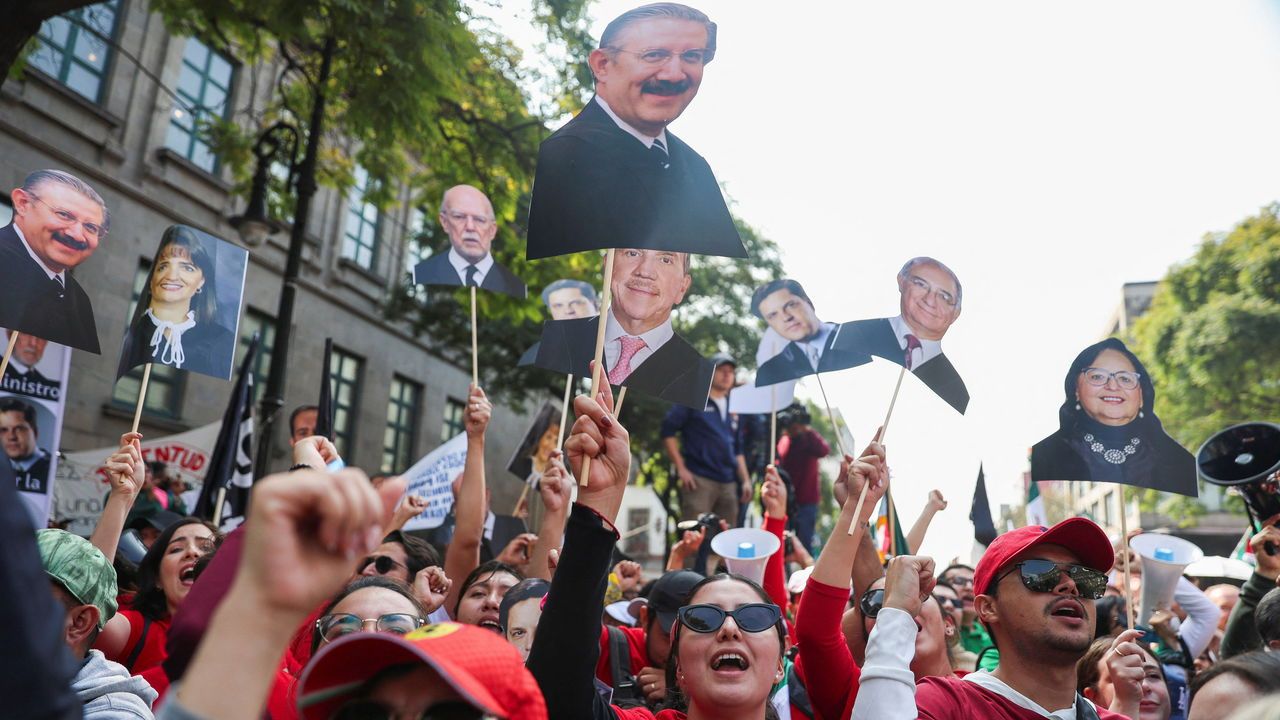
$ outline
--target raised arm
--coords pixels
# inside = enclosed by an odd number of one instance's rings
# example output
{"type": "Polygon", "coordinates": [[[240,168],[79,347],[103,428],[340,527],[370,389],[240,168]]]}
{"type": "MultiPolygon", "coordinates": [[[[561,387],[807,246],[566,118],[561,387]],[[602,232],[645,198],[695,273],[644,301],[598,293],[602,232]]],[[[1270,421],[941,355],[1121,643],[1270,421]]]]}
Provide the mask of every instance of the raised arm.
{"type": "Polygon", "coordinates": [[[932,559],[918,556],[898,556],[891,560],[886,580],[884,604],[867,644],[866,659],[859,682],[859,688],[851,720],[915,720],[918,716],[915,698],[915,679],[910,667],[915,651],[915,640],[918,630],[914,618],[919,614],[923,600],[932,591],[934,584],[932,559]]]}
{"type": "Polygon", "coordinates": [[[468,576],[480,563],[480,550],[484,532],[486,480],[484,466],[485,432],[491,416],[492,408],[482,389],[472,385],[464,417],[465,431],[467,435],[467,453],[461,482],[455,504],[455,529],[445,553],[445,574],[455,581],[450,589],[445,606],[451,614],[457,605],[462,579],[468,576]]]}
{"type": "Polygon", "coordinates": [[[914,554],[918,552],[930,524],[935,514],[947,508],[947,502],[938,490],[934,489],[930,491],[926,504],[920,515],[913,525],[906,537],[909,553],[914,554]]]}
{"type": "Polygon", "coordinates": [[[1271,542],[1280,548],[1280,529],[1275,524],[1280,521],[1280,515],[1268,519],[1259,533],[1254,534],[1250,541],[1250,548],[1254,554],[1257,564],[1253,573],[1241,588],[1239,600],[1230,614],[1220,646],[1220,654],[1223,659],[1262,648],[1261,639],[1257,630],[1254,615],[1257,604],[1266,593],[1280,585],[1280,554],[1271,555],[1266,552],[1266,543],[1271,542]]]}
{"type": "Polygon", "coordinates": [[[122,435],[119,449],[107,459],[106,465],[110,478],[111,487],[108,498],[90,540],[93,545],[98,548],[109,561],[114,559],[126,519],[136,500],[145,480],[145,469],[140,448],[141,434],[130,432],[122,435]]]}
{"type": "Polygon", "coordinates": [[[780,549],[768,558],[762,585],[774,603],[785,610],[788,606],[789,596],[786,589],[785,564],[785,539],[787,496],[786,487],[776,469],[773,465],[767,466],[761,494],[765,508],[764,529],[777,537],[780,543],[780,549]]]}
{"type": "Polygon", "coordinates": [[[573,479],[569,475],[563,463],[563,454],[559,449],[551,453],[549,466],[542,476],[539,488],[545,510],[541,519],[536,541],[533,546],[528,568],[528,575],[551,581],[553,574],[551,559],[552,551],[559,552],[563,542],[567,518],[570,510],[573,479]]]}

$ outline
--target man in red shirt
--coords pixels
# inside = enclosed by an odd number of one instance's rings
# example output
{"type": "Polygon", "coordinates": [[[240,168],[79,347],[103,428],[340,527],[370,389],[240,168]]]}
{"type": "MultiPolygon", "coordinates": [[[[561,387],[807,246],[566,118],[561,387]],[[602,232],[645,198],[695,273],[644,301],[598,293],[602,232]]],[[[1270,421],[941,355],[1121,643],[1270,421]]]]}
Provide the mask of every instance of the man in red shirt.
{"type": "Polygon", "coordinates": [[[1127,631],[1117,638],[1105,658],[1116,685],[1116,697],[1109,710],[1096,707],[1076,693],[1076,664],[1093,640],[1095,626],[1094,601],[1103,595],[1113,559],[1111,544],[1103,531],[1091,521],[1077,516],[1049,528],[1030,526],[1011,531],[995,539],[974,571],[975,610],[1002,654],[1000,665],[992,672],[979,671],[962,677],[925,677],[917,685],[909,667],[914,652],[915,616],[934,585],[932,559],[900,555],[889,564],[885,602],[869,642],[853,718],[901,719],[914,718],[969,720],[973,718],[1079,720],[1137,718],[1141,698],[1142,652],[1134,642],[1138,631],[1127,631]]]}
{"type": "Polygon", "coordinates": [[[811,418],[805,409],[797,404],[789,407],[779,415],[779,422],[784,425],[784,436],[779,442],[779,457],[781,466],[789,475],[794,492],[795,509],[792,522],[797,538],[811,555],[815,550],[814,536],[819,504],[821,497],[818,465],[820,460],[830,454],[830,448],[827,442],[810,427],[811,418]]]}

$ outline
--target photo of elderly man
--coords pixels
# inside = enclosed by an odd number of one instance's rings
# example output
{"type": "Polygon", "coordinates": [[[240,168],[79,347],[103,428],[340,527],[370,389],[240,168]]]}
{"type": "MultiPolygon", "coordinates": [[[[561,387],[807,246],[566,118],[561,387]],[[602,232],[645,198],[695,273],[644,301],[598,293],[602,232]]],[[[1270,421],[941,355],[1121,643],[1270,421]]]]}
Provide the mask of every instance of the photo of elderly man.
{"type": "MultiPolygon", "coordinates": [[[[604,370],[610,384],[625,386],[668,401],[702,410],[705,404],[715,366],[674,332],[671,321],[672,308],[683,300],[691,285],[690,258],[686,253],[628,248],[617,251],[611,287],[612,301],[605,320],[604,370]]],[[[590,376],[590,362],[593,358],[599,317],[545,322],[536,365],[545,369],[581,376],[590,376]]]]}
{"type": "Polygon", "coordinates": [[[110,229],[110,216],[102,197],[84,181],[61,170],[45,169],[31,172],[20,187],[12,190],[13,218],[11,224],[0,229],[0,326],[97,354],[100,350],[92,307],[87,295],[70,272],[94,254],[110,229]]]}
{"type": "Polygon", "coordinates": [[[506,268],[496,262],[491,253],[492,245],[497,233],[496,217],[491,202],[483,192],[471,185],[457,185],[444,193],[438,218],[450,240],[450,250],[446,253],[436,254],[420,262],[414,269],[414,282],[419,284],[470,287],[502,293],[520,299],[526,298],[527,292],[525,284],[506,268]]]}

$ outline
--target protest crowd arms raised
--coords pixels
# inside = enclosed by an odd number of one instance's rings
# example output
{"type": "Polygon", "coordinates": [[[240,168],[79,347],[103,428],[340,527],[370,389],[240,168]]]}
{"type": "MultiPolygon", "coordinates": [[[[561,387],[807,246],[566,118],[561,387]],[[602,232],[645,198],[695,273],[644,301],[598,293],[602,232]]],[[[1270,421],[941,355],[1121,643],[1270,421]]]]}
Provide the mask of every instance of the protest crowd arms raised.
{"type": "Polygon", "coordinates": [[[411,267],[413,282],[470,296],[470,372],[454,430],[401,474],[369,474],[344,460],[334,418],[351,411],[348,386],[330,384],[330,345],[316,402],[288,408],[288,471],[253,474],[256,335],[238,356],[250,252],[191,225],[172,225],[156,242],[121,339],[116,377],[141,377],[132,428],[98,460],[95,513],[85,534],[45,526],[58,461],[81,462],[59,446],[71,348],[100,354],[95,310],[73,273],[124,223],[90,184],[60,169],[35,170],[11,193],[14,220],[0,231],[0,319],[7,341],[0,391],[0,582],[0,608],[14,630],[2,650],[5,718],[670,720],[867,719],[1243,720],[1280,717],[1280,427],[1259,421],[1214,434],[1195,457],[1167,434],[1158,416],[1156,379],[1120,338],[1089,345],[1067,366],[1058,430],[1030,450],[1031,480],[1116,484],[1195,496],[1198,480],[1238,487],[1249,513],[1249,576],[1205,588],[1186,568],[1205,554],[1194,544],[1165,532],[1107,532],[1085,516],[994,531],[981,472],[971,517],[980,547],[971,558],[930,558],[919,551],[950,490],[933,488],[910,529],[898,523],[887,434],[928,431],[928,418],[890,423],[905,375],[925,388],[937,414],[966,413],[970,392],[941,343],[962,316],[964,290],[953,268],[930,256],[909,257],[893,277],[898,312],[825,323],[801,282],[781,275],[743,289],[759,339],[756,359],[703,353],[680,334],[682,309],[701,293],[691,269],[707,255],[744,263],[747,253],[709,163],[669,128],[694,101],[717,53],[717,25],[699,9],[655,2],[609,21],[588,60],[595,93],[575,117],[541,142],[521,264],[496,262],[502,220],[481,184],[457,178],[440,194],[437,222],[449,246],[411,267]],[[564,395],[544,398],[503,474],[484,463],[493,420],[507,411],[480,386],[478,332],[490,303],[530,303],[546,320],[518,363],[564,379],[564,395]],[[216,440],[195,464],[157,453],[138,425],[153,373],[198,373],[230,382],[216,440]],[[873,439],[858,450],[821,382],[824,375],[892,362],[898,383],[873,439]],[[668,463],[672,498],[665,563],[648,569],[627,553],[639,459],[668,463]],[[533,298],[515,271],[570,252],[589,255],[589,273],[548,282],[533,298]],[[654,438],[633,436],[624,410],[630,391],[666,408],[654,438]],[[514,510],[494,506],[495,477],[521,488],[514,510]],[[797,382],[818,388],[822,404],[795,400],[797,382]]]}

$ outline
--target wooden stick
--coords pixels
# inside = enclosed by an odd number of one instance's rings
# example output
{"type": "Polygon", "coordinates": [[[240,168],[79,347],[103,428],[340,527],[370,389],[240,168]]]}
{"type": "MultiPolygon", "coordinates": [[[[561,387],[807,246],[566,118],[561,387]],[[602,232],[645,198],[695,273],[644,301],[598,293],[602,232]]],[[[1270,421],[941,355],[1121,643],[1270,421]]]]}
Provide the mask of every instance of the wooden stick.
{"type": "Polygon", "coordinates": [[[837,448],[842,459],[847,453],[844,447],[840,431],[833,412],[830,405],[822,382],[820,373],[815,373],[815,377],[819,386],[825,405],[829,420],[835,433],[837,448]]]}
{"type": "Polygon", "coordinates": [[[212,522],[216,528],[221,528],[221,522],[226,492],[226,486],[218,488],[216,496],[216,503],[214,509],[212,522]]]}
{"type": "MultiPolygon", "coordinates": [[[[599,314],[591,387],[591,392],[593,396],[597,394],[603,371],[603,358],[604,342],[608,315],[611,303],[611,285],[614,265],[615,249],[609,249],[606,253],[601,295],[600,314],[599,314]]],[[[583,459],[580,482],[584,487],[587,483],[592,458],[588,456],[583,459]]]]}
{"type": "Polygon", "coordinates": [[[9,338],[6,351],[5,351],[2,362],[0,362],[0,377],[2,377],[10,362],[11,356],[15,348],[20,332],[11,330],[9,333],[9,338]]]}
{"type": "Polygon", "coordinates": [[[152,368],[152,363],[145,363],[144,370],[133,420],[131,432],[137,433],[139,426],[152,368]]]}
{"type": "Polygon", "coordinates": [[[566,379],[562,410],[556,447],[558,449],[562,449],[566,432],[566,427],[568,419],[569,405],[574,375],[569,375],[566,379]]]}
{"type": "MultiPolygon", "coordinates": [[[[888,425],[891,418],[892,414],[906,370],[904,365],[900,371],[891,400],[891,401],[879,434],[878,441],[883,444],[884,437],[887,432],[888,425]]],[[[849,535],[853,534],[854,525],[856,525],[866,498],[867,490],[869,486],[864,484],[855,508],[854,521],[850,526],[849,535]]]]}
{"type": "Polygon", "coordinates": [[[1121,534],[1122,542],[1121,548],[1123,555],[1123,568],[1124,580],[1122,590],[1126,603],[1128,629],[1134,629],[1135,614],[1134,601],[1130,579],[1129,544],[1127,525],[1127,510],[1124,498],[1124,485],[1117,485],[1119,490],[1121,534]]]}
{"type": "Polygon", "coordinates": [[[478,387],[478,352],[477,329],[477,288],[473,284],[470,288],[471,338],[471,345],[473,365],[473,385],[478,387]]]}
{"type": "Polygon", "coordinates": [[[620,417],[620,416],[627,391],[627,386],[622,386],[616,400],[614,413],[614,417],[620,417]]]}
{"type": "Polygon", "coordinates": [[[770,433],[770,443],[769,466],[776,466],[777,427],[776,388],[776,383],[770,386],[770,406],[771,410],[770,433]]]}
{"type": "Polygon", "coordinates": [[[520,507],[525,501],[529,493],[531,487],[530,483],[526,481],[521,494],[511,514],[516,517],[520,507]]]}

